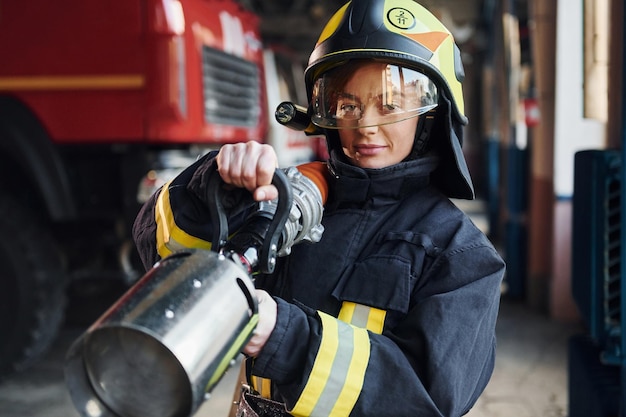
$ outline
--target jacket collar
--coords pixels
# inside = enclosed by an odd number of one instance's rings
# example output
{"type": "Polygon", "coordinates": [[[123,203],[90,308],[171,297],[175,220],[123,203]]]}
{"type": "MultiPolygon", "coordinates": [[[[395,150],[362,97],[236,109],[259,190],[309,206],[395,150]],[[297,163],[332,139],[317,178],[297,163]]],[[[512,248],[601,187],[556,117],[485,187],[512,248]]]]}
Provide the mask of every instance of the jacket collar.
{"type": "Polygon", "coordinates": [[[331,184],[331,192],[332,200],[335,204],[348,203],[364,203],[370,201],[385,201],[390,202],[400,200],[408,194],[413,193],[429,185],[431,172],[435,170],[438,164],[438,157],[433,155],[427,155],[414,160],[407,161],[381,169],[364,169],[344,162],[341,157],[337,157],[336,152],[332,150],[329,162],[329,168],[332,175],[331,184]]]}

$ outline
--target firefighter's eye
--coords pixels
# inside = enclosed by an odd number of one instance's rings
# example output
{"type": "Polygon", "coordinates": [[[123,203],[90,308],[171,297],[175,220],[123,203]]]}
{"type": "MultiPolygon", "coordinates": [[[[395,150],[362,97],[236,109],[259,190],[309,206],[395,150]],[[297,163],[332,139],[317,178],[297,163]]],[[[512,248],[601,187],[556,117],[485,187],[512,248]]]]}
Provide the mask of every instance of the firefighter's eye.
{"type": "Polygon", "coordinates": [[[402,110],[400,106],[395,104],[383,104],[381,109],[381,113],[384,114],[389,114],[396,113],[402,110]]]}
{"type": "Polygon", "coordinates": [[[338,117],[346,119],[356,119],[360,118],[361,114],[360,106],[355,103],[342,103],[339,107],[338,117]]]}
{"type": "Polygon", "coordinates": [[[403,96],[399,94],[394,94],[390,97],[388,96],[379,98],[379,107],[381,114],[392,114],[396,113],[403,112],[405,107],[404,106],[403,96]]]}

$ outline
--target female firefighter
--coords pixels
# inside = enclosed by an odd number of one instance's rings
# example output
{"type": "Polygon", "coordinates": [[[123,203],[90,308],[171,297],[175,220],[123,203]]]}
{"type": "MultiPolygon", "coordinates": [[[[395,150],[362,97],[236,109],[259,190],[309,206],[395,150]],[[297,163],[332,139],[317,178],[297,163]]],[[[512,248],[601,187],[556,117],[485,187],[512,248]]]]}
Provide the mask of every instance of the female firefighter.
{"type": "MultiPolygon", "coordinates": [[[[461,150],[463,126],[466,122],[461,85],[463,71],[458,50],[449,31],[429,12],[413,0],[353,0],[342,7],[326,25],[313,51],[305,75],[311,119],[325,133],[330,157],[327,162],[329,194],[323,217],[324,233],[319,243],[294,245],[290,255],[280,258],[273,274],[256,278],[260,320],[254,336],[245,347],[252,375],[271,381],[271,397],[283,404],[290,416],[461,416],[469,411],[485,387],[493,371],[495,352],[495,328],[505,264],[487,238],[447,197],[473,199],[473,185],[461,150]]],[[[234,193],[251,193],[256,201],[277,198],[277,189],[270,183],[278,162],[272,147],[254,142],[223,146],[218,153],[209,153],[160,190],[143,208],[134,224],[134,236],[145,265],[149,266],[178,244],[202,246],[212,239],[206,189],[207,177],[216,170],[234,193]],[[176,242],[157,231],[162,223],[186,238],[176,242]]]]}

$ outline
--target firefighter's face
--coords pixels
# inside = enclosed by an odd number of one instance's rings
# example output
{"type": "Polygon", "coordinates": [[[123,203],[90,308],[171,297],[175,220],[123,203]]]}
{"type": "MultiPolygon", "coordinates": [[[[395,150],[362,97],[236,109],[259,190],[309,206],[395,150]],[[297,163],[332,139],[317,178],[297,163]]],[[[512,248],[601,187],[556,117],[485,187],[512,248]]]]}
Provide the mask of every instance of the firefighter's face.
{"type": "Polygon", "coordinates": [[[417,124],[419,116],[406,119],[401,118],[394,122],[387,119],[387,123],[378,125],[370,121],[380,117],[381,112],[385,110],[385,105],[381,103],[381,96],[370,94],[381,85],[381,63],[369,63],[358,68],[347,82],[345,87],[346,91],[355,92],[346,101],[338,104],[338,111],[351,112],[359,112],[358,116],[351,120],[338,121],[337,126],[344,154],[351,160],[354,165],[364,168],[382,168],[399,163],[407,157],[412,150],[417,124]],[[342,126],[342,123],[350,123],[350,126],[342,126]]]}

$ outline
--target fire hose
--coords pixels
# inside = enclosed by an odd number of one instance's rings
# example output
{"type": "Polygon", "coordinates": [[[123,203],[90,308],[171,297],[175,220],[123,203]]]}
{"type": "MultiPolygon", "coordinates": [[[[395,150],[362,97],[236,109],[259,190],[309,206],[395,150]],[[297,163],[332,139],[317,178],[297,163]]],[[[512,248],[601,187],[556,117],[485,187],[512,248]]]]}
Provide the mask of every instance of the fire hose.
{"type": "Polygon", "coordinates": [[[216,172],[209,182],[209,193],[214,197],[210,209],[214,230],[211,250],[189,249],[179,251],[161,260],[136,283],[72,344],[66,358],[65,373],[68,390],[76,409],[84,417],[172,417],[193,415],[205,400],[250,338],[258,320],[257,302],[254,290],[253,273],[273,273],[276,257],[289,254],[292,246],[304,240],[318,242],[323,232],[321,220],[327,188],[321,163],[310,163],[299,167],[276,171],[272,183],[279,189],[279,199],[260,204],[241,229],[229,239],[228,220],[222,203],[223,183],[216,172]]]}

